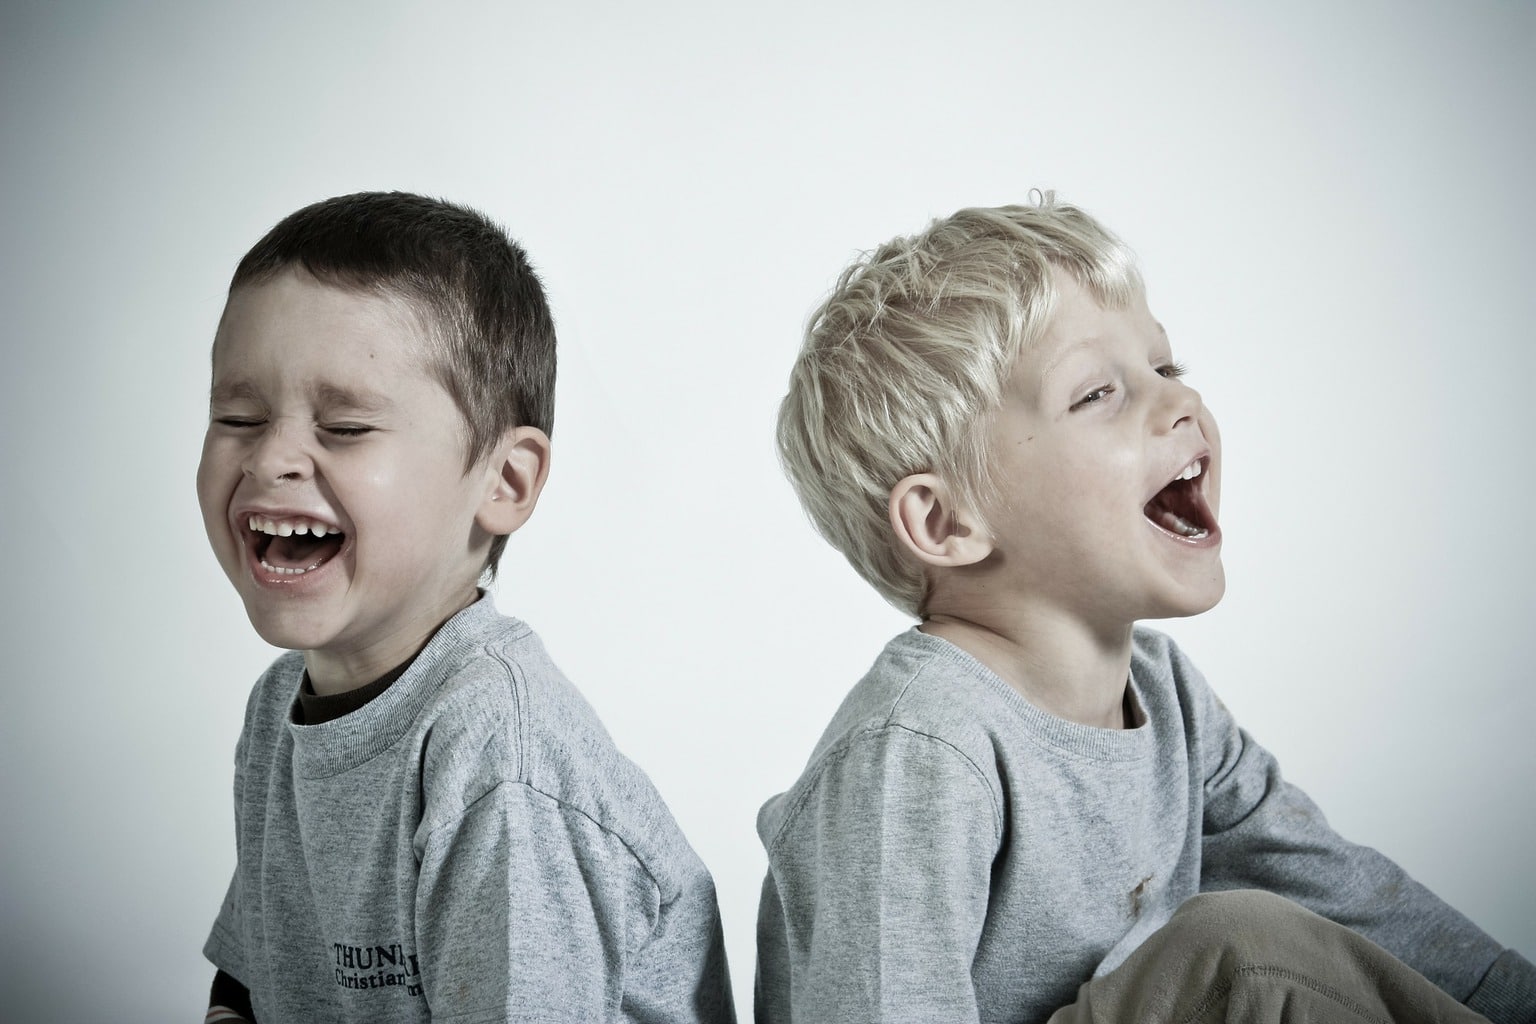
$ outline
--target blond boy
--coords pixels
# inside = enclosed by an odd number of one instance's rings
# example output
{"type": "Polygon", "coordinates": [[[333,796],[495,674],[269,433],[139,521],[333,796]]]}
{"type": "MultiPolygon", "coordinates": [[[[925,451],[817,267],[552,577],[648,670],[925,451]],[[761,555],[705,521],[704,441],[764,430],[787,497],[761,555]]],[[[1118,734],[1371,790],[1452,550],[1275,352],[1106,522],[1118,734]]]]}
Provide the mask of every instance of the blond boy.
{"type": "Polygon", "coordinates": [[[1477,1019],[1458,1000],[1499,1021],[1532,1019],[1536,971],[1374,851],[1345,842],[1226,711],[1181,650],[1137,620],[1194,615],[1215,605],[1225,588],[1218,520],[1221,444],[1212,414],[1185,380],[1128,251],[1086,213],[1045,196],[1036,206],[964,210],[912,237],[890,241],[849,268],[812,322],[780,413],[779,439],[785,467],[816,527],[886,599],[921,622],[889,644],[837,712],[796,785],[764,806],[757,823],[770,860],[760,908],[756,1005],[759,1022],[990,1021],[1210,1019],[1477,1019]]]}

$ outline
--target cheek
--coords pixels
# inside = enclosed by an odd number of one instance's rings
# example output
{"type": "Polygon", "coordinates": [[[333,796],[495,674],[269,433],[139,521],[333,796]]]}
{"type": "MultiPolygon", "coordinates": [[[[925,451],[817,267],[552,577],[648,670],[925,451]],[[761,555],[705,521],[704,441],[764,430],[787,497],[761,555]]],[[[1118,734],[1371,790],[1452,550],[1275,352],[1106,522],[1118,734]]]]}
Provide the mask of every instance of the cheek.
{"type": "Polygon", "coordinates": [[[381,458],[351,463],[332,463],[323,475],[321,489],[328,492],[341,511],[354,524],[359,542],[377,551],[376,545],[395,546],[421,536],[425,524],[431,524],[441,515],[448,493],[441,475],[433,472],[433,465],[414,458],[381,458]]]}
{"type": "Polygon", "coordinates": [[[1123,503],[1129,494],[1138,495],[1145,485],[1146,469],[1146,456],[1137,446],[1126,444],[1098,446],[1091,450],[1074,450],[1063,454],[1055,482],[1059,493],[1072,496],[1073,503],[1086,507],[1090,514],[1098,511],[1111,512],[1123,503]]]}
{"type": "Polygon", "coordinates": [[[232,541],[227,522],[228,508],[233,486],[228,481],[226,456],[214,442],[210,440],[205,442],[195,481],[197,496],[207,539],[214,553],[223,564],[233,557],[236,546],[232,541]]]}
{"type": "Polygon", "coordinates": [[[1202,431],[1212,449],[1211,477],[1206,489],[1206,499],[1213,513],[1219,513],[1221,492],[1222,446],[1220,434],[1216,421],[1209,409],[1203,409],[1201,420],[1202,431]]]}
{"type": "Polygon", "coordinates": [[[365,533],[376,532],[384,536],[394,535],[414,518],[429,514],[429,510],[439,499],[438,488],[409,465],[403,465],[381,458],[362,463],[332,464],[323,475],[322,489],[330,492],[341,511],[357,525],[360,537],[365,533]]]}
{"type": "Polygon", "coordinates": [[[221,457],[220,447],[214,439],[210,437],[205,439],[195,478],[195,486],[200,508],[206,522],[217,516],[222,517],[224,500],[228,496],[220,494],[225,459],[221,457]]]}

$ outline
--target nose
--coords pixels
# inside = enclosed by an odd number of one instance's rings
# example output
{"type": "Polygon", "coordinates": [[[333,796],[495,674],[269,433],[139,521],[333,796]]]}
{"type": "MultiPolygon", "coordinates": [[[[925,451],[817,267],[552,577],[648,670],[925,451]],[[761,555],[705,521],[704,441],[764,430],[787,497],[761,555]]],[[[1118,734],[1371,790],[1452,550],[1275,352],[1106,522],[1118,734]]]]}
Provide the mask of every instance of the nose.
{"type": "Polygon", "coordinates": [[[304,447],[300,431],[284,421],[274,420],[268,424],[249,449],[242,467],[244,472],[262,484],[303,480],[312,473],[312,462],[304,447]]]}
{"type": "Polygon", "coordinates": [[[1186,421],[1197,426],[1203,407],[1202,397],[1197,390],[1175,377],[1165,377],[1162,381],[1156,414],[1156,424],[1159,428],[1170,432],[1186,421]]]}

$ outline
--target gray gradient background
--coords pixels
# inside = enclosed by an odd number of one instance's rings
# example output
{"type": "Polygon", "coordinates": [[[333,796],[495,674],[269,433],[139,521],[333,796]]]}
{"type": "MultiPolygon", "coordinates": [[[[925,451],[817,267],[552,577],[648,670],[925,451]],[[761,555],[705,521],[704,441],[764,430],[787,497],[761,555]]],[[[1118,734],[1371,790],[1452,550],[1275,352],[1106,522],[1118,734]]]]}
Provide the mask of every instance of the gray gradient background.
{"type": "Polygon", "coordinates": [[[1504,941],[1536,956],[1536,752],[1530,642],[1533,625],[1533,198],[1536,9],[1530,2],[1157,4],[883,3],[778,3],[726,13],[706,3],[453,6],[5,4],[0,13],[3,369],[4,713],[0,720],[0,1017],[16,1020],[197,1020],[211,972],[198,951],[232,866],[230,758],[249,684],[273,654],[253,636],[205,544],[193,494],[210,338],[234,261],[276,219],[312,199],[368,187],[422,190],[482,206],[526,242],[547,280],[562,336],[555,470],[536,518],[510,544],[499,603],[533,622],[629,753],[649,771],[718,879],[742,1012],[750,1001],[755,903],[764,860],[752,827],[759,802],[791,783],[840,696],[902,619],[883,605],[807,527],[776,467],[770,428],[805,315],[855,250],[965,205],[1021,200],[1031,186],[1053,187],[1102,217],[1141,253],[1155,310],[1222,423],[1229,596],[1205,617],[1170,624],[1239,717],[1351,837],[1381,847],[1504,941]]]}

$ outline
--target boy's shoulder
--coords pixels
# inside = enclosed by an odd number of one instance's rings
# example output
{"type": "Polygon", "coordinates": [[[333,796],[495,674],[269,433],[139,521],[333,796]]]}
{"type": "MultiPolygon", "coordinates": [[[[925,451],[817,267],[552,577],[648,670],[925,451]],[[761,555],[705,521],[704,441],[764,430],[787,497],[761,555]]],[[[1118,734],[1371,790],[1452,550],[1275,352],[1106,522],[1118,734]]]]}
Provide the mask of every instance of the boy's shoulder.
{"type": "Polygon", "coordinates": [[[460,625],[464,643],[445,670],[431,702],[421,711],[419,726],[426,733],[422,754],[422,784],[429,801],[429,813],[456,814],[499,784],[524,787],[531,796],[595,826],[627,848],[664,891],[679,883],[677,875],[693,872],[694,855],[658,791],[643,770],[620,751],[590,703],[558,667],[536,633],[519,619],[501,617],[484,598],[460,625]]]}
{"type": "Polygon", "coordinates": [[[302,656],[285,652],[255,686],[241,743],[264,761],[289,746],[297,778],[329,778],[350,770],[394,776],[408,772],[419,780],[421,836],[457,822],[470,807],[499,787],[521,787],[529,797],[591,822],[631,851],[664,890],[668,876],[692,869],[679,862],[694,856],[656,789],[642,770],[620,752],[590,704],[560,670],[533,629],[524,621],[501,615],[487,595],[446,622],[400,678],[366,706],[341,719],[318,726],[290,726],[288,717],[303,674],[302,656]]]}
{"type": "Polygon", "coordinates": [[[1170,680],[1181,679],[1194,669],[1188,658],[1171,636],[1138,622],[1132,629],[1132,675],[1139,673],[1154,673],[1161,677],[1166,675],[1170,680]]]}
{"type": "Polygon", "coordinates": [[[1006,684],[959,647],[914,627],[891,639],[842,702],[816,748],[812,762],[868,733],[893,728],[906,730],[968,749],[983,741],[987,732],[1016,713],[1013,694],[1006,684]]]}
{"type": "Polygon", "coordinates": [[[775,835],[848,763],[906,757],[914,774],[929,773],[937,756],[971,769],[963,773],[988,791],[998,812],[1025,787],[1049,786],[1064,772],[1075,775],[1093,763],[1156,762],[1168,746],[1184,749],[1193,725],[1207,716],[1212,697],[1198,673],[1168,636],[1140,625],[1135,629],[1131,674],[1136,693],[1153,721],[1153,728],[1121,731],[1096,729],[1066,721],[1040,709],[974,657],[948,641],[913,628],[893,638],[839,706],[794,787],[765,804],[758,825],[765,836],[775,835]]]}
{"type": "Polygon", "coordinates": [[[963,786],[1000,821],[1004,794],[993,751],[996,731],[1007,728],[1024,702],[997,677],[960,648],[914,627],[891,639],[841,703],[815,747],[801,775],[791,789],[767,801],[758,817],[758,831],[770,848],[807,806],[827,797],[823,790],[878,785],[873,779],[944,779],[963,786]],[[849,773],[862,777],[858,782],[840,779],[849,773]]]}
{"type": "Polygon", "coordinates": [[[1229,716],[1224,706],[1190,658],[1171,637],[1155,629],[1139,624],[1134,628],[1131,672],[1132,682],[1148,716],[1166,723],[1170,729],[1176,721],[1180,735],[1198,737],[1208,729],[1229,723],[1229,716]]]}
{"type": "MultiPolygon", "coordinates": [[[[1073,747],[1085,732],[1101,732],[1069,725],[1032,704],[993,671],[958,646],[914,627],[892,639],[843,701],[813,753],[812,763],[866,734],[884,729],[901,728],[932,737],[983,758],[996,746],[997,733],[1029,737],[1049,745],[1073,747]]],[[[1171,638],[1153,629],[1138,625],[1133,634],[1132,680],[1138,692],[1148,698],[1177,704],[1189,700],[1192,688],[1204,692],[1204,680],[1171,638]]]]}

